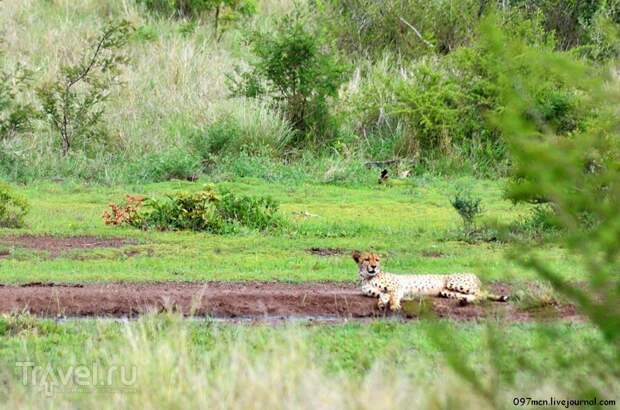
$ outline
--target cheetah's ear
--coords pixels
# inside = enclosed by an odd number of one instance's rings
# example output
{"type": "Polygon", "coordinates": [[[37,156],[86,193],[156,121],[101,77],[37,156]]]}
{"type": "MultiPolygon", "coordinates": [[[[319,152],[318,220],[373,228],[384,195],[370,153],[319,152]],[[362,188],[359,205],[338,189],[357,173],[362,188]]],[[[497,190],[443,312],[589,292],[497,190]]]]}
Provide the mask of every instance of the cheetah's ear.
{"type": "Polygon", "coordinates": [[[359,263],[361,256],[361,252],[357,250],[354,250],[352,254],[352,256],[353,260],[357,263],[359,263]]]}

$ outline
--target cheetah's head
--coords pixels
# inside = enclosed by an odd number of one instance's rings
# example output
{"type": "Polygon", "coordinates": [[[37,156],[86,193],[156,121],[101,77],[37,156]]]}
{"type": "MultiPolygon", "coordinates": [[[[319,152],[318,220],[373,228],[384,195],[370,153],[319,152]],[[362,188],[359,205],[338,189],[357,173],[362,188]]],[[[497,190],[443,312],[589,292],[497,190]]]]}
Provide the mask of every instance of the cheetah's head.
{"type": "Polygon", "coordinates": [[[380,273],[380,258],[377,254],[370,252],[364,252],[354,251],[352,255],[354,261],[358,264],[359,270],[360,275],[365,278],[371,278],[375,276],[380,273]]]}

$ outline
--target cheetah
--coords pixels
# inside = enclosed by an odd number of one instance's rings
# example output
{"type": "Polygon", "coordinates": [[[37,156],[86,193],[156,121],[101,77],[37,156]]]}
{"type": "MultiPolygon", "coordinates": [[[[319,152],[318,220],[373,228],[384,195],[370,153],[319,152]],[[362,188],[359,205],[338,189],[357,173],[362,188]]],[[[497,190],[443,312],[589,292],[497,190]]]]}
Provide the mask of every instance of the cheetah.
{"type": "Polygon", "coordinates": [[[443,275],[435,274],[405,275],[397,275],[380,270],[380,258],[376,253],[354,251],[352,255],[354,260],[358,264],[363,294],[369,296],[378,298],[378,307],[381,309],[389,305],[391,311],[398,311],[401,307],[401,300],[418,296],[436,296],[456,299],[465,304],[482,299],[504,302],[508,300],[508,296],[500,295],[495,295],[482,291],[480,280],[474,273],[459,273],[443,275]]]}

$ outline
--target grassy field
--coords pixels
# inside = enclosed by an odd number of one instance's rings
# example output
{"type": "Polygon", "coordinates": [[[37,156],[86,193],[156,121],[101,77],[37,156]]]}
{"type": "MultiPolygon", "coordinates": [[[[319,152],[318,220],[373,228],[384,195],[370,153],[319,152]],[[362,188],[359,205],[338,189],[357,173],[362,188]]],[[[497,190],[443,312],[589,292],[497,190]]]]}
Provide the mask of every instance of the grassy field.
{"type": "MultiPolygon", "coordinates": [[[[126,193],[156,196],[181,190],[192,191],[201,189],[205,180],[193,183],[179,181],[141,186],[120,186],[111,188],[73,184],[42,183],[30,185],[19,190],[30,201],[32,209],[27,220],[27,227],[19,230],[3,230],[4,244],[0,246],[11,253],[0,263],[0,275],[6,283],[37,281],[174,281],[197,280],[266,280],[297,281],[320,280],[353,281],[357,279],[349,251],[355,249],[372,249],[385,255],[384,269],[395,272],[445,272],[474,271],[486,280],[519,281],[533,279],[535,275],[510,261],[505,255],[516,247],[509,242],[497,241],[470,243],[459,240],[460,218],[449,202],[456,191],[465,186],[480,196],[485,211],[479,223],[488,225],[515,222],[527,217],[529,210],[525,205],[516,206],[502,198],[502,181],[457,178],[415,177],[403,186],[385,187],[369,183],[342,185],[302,183],[273,183],[258,179],[242,178],[220,184],[242,194],[270,195],[280,202],[282,212],[291,223],[285,231],[270,233],[246,232],[239,235],[217,235],[187,232],[160,232],[105,226],[100,218],[108,203],[121,201],[126,193]],[[136,243],[120,248],[74,250],[53,258],[44,251],[36,251],[10,244],[9,235],[86,235],[129,238],[136,243]],[[322,257],[307,252],[312,247],[342,249],[342,255],[322,257]]],[[[532,245],[540,248],[540,253],[568,279],[581,279],[575,259],[554,245],[532,245]]]]}
{"type": "MultiPolygon", "coordinates": [[[[0,317],[0,365],[3,370],[0,397],[9,407],[73,407],[214,408],[249,406],[256,408],[388,408],[416,406],[430,408],[511,408],[513,398],[525,395],[544,397],[564,391],[561,374],[590,374],[598,369],[586,356],[594,349],[606,360],[613,360],[613,352],[603,341],[599,332],[590,323],[502,323],[499,319],[474,322],[380,320],[346,323],[227,324],[207,319],[189,320],[170,314],[151,315],[129,322],[100,319],[53,321],[18,313],[0,317]],[[60,379],[65,372],[81,371],[93,376],[95,367],[106,374],[116,369],[109,382],[80,384],[73,374],[68,383],[60,379]],[[463,383],[451,360],[473,369],[481,386],[463,383]],[[119,368],[135,377],[124,383],[119,368]],[[557,337],[566,342],[559,346],[549,345],[557,337]],[[527,372],[520,371],[520,363],[529,363],[527,372]],[[538,382],[543,373],[549,382],[538,382]]],[[[385,255],[385,268],[397,272],[449,272],[465,270],[477,272],[485,281],[534,282],[537,276],[513,262],[508,253],[519,248],[512,241],[466,242],[460,238],[461,220],[449,202],[456,192],[466,189],[481,197],[484,210],[479,226],[505,225],[524,220],[531,213],[528,205],[514,205],[503,198],[503,180],[416,176],[397,186],[377,185],[372,171],[355,183],[317,183],[308,178],[268,181],[263,178],[218,178],[215,183],[243,194],[274,196],[290,224],[282,231],[263,233],[249,231],[229,236],[189,232],[161,232],[103,225],[101,215],[108,203],[121,201],[127,193],[158,196],[177,191],[196,191],[212,180],[109,187],[68,182],[41,182],[16,189],[32,204],[24,229],[3,229],[0,249],[10,252],[0,262],[2,283],[59,282],[250,280],[308,281],[315,280],[355,281],[357,277],[349,252],[353,249],[373,249],[385,255]],[[123,237],[134,242],[123,247],[73,250],[57,255],[10,244],[10,238],[28,235],[123,237]],[[341,249],[343,253],[326,257],[307,252],[312,247],[341,249]]],[[[533,246],[570,280],[582,280],[577,261],[550,241],[544,245],[532,240],[533,246]]],[[[599,391],[615,392],[615,383],[599,391]]]]}

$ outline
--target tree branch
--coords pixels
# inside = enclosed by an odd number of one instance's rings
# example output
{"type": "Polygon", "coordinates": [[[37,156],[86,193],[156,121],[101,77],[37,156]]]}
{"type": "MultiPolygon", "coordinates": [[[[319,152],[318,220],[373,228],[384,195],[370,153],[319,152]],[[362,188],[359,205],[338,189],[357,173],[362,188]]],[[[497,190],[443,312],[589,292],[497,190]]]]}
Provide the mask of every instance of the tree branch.
{"type": "Polygon", "coordinates": [[[424,44],[430,48],[434,48],[433,44],[428,41],[424,39],[420,32],[412,25],[401,17],[399,17],[400,21],[406,25],[411,29],[412,29],[417,36],[424,44]]]}
{"type": "Polygon", "coordinates": [[[113,27],[103,34],[98,43],[95,51],[89,63],[85,69],[74,79],[67,84],[67,90],[87,76],[90,71],[94,66],[97,60],[97,58],[103,46],[103,44],[108,37],[113,34],[116,29],[117,28],[113,27]]]}

